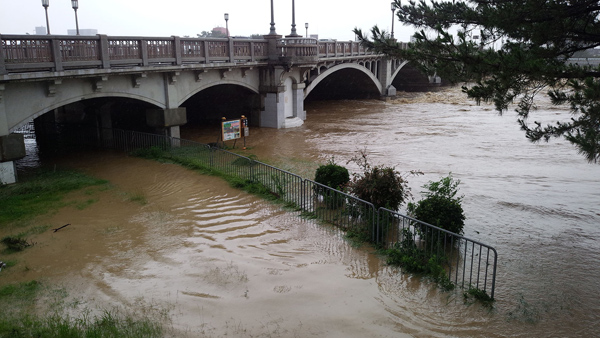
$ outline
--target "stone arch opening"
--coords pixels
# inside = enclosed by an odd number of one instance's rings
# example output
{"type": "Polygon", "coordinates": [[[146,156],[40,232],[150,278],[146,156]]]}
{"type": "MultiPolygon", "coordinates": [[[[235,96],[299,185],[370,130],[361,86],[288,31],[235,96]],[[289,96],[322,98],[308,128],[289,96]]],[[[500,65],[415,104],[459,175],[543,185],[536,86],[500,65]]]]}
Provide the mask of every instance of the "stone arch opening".
{"type": "Polygon", "coordinates": [[[180,106],[186,108],[187,119],[187,123],[180,127],[181,136],[185,138],[189,135],[211,134],[214,139],[202,140],[208,143],[216,141],[223,116],[227,119],[236,119],[243,115],[247,117],[250,125],[257,125],[261,106],[261,102],[260,95],[249,88],[243,86],[232,84],[219,84],[204,88],[186,99],[180,106]]]}
{"type": "Polygon", "coordinates": [[[395,76],[392,81],[392,85],[396,88],[397,91],[415,92],[422,91],[428,91],[433,89],[428,76],[422,73],[413,66],[409,64],[405,64],[398,70],[395,76]]]}
{"type": "Polygon", "coordinates": [[[381,85],[373,73],[363,66],[351,63],[344,63],[331,68],[324,72],[316,79],[310,83],[305,92],[306,101],[325,100],[354,99],[364,99],[379,98],[381,94],[381,85]]]}

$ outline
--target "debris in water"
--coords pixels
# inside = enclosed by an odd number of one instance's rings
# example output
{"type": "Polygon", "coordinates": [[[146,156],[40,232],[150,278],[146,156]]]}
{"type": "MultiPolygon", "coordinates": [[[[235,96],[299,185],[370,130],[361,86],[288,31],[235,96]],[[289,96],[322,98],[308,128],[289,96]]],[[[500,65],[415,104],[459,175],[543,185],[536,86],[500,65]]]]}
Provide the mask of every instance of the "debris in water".
{"type": "Polygon", "coordinates": [[[64,225],[58,228],[53,229],[54,231],[52,232],[57,232],[59,230],[68,226],[69,225],[71,224],[67,224],[65,225],[64,225]]]}

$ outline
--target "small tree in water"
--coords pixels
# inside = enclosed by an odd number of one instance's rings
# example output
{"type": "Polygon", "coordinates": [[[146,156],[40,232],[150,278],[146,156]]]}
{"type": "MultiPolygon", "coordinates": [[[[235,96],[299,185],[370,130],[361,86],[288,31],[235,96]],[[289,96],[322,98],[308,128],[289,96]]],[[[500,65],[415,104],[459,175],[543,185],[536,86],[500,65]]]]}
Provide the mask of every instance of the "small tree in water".
{"type": "MultiPolygon", "coordinates": [[[[358,155],[352,158],[349,162],[355,162],[361,169],[363,173],[354,174],[349,186],[350,192],[357,197],[374,205],[376,209],[383,207],[394,211],[398,210],[400,206],[410,194],[410,190],[405,179],[400,172],[396,171],[394,167],[387,167],[380,165],[372,166],[369,162],[366,150],[360,150],[358,155]]],[[[411,172],[411,174],[419,174],[416,172],[411,172]]]]}
{"type": "Polygon", "coordinates": [[[346,168],[335,163],[334,159],[332,157],[326,165],[322,165],[316,170],[315,177],[316,182],[338,190],[343,190],[350,180],[349,172],[346,168]]]}
{"type": "Polygon", "coordinates": [[[462,201],[462,196],[456,197],[460,180],[454,180],[451,174],[452,173],[436,182],[430,181],[422,187],[428,190],[423,192],[424,198],[416,203],[408,203],[408,209],[409,215],[419,220],[460,235],[463,231],[465,217],[461,203],[462,201]]]}
{"type": "MultiPolygon", "coordinates": [[[[315,177],[315,181],[330,188],[342,191],[345,190],[350,178],[349,172],[346,168],[335,163],[333,156],[326,165],[322,165],[316,170],[315,177]]],[[[320,186],[316,186],[315,191],[322,196],[325,202],[326,208],[335,209],[341,207],[345,201],[345,197],[338,193],[320,186]]]]}

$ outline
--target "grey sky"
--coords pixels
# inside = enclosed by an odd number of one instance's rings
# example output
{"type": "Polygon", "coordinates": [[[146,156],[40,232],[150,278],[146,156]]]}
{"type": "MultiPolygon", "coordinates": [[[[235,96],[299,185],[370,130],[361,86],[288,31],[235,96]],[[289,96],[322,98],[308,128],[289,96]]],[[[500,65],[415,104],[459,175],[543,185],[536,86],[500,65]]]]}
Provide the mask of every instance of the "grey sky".
{"type": "MultiPolygon", "coordinates": [[[[208,31],[217,26],[225,26],[223,14],[229,12],[229,29],[232,35],[268,34],[270,26],[270,0],[223,0],[219,1],[185,0],[153,1],[143,0],[80,0],[78,12],[79,29],[96,28],[100,34],[123,36],[195,36],[202,31],[208,31]]],[[[308,34],[319,34],[319,38],[332,38],[340,40],[354,40],[352,29],[358,27],[368,31],[375,24],[387,31],[391,28],[392,14],[390,6],[391,0],[373,0],[367,1],[347,0],[295,0],[297,34],[305,35],[305,22],[309,23],[308,34]]],[[[0,0],[0,34],[33,34],[36,26],[46,26],[44,10],[40,0],[0,0]]],[[[67,29],[75,29],[74,13],[70,0],[51,0],[48,8],[51,33],[59,35],[67,34],[67,29]]],[[[274,0],[276,30],[279,35],[290,35],[292,19],[292,0],[274,0]]],[[[401,41],[407,41],[413,32],[412,28],[403,26],[396,20],[394,24],[395,37],[401,41]]]]}

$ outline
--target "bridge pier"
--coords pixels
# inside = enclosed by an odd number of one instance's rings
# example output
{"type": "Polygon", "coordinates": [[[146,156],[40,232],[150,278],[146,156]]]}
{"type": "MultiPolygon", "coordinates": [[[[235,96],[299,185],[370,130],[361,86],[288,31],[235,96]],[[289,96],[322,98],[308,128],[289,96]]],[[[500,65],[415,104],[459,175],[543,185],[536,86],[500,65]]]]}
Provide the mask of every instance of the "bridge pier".
{"type": "Polygon", "coordinates": [[[114,145],[114,141],[112,129],[112,118],[111,113],[112,103],[108,103],[104,104],[96,109],[95,114],[97,118],[96,123],[98,131],[98,142],[105,146],[110,148],[114,145]]]}
{"type": "Polygon", "coordinates": [[[392,85],[394,69],[393,68],[393,60],[385,56],[380,62],[381,65],[378,68],[378,78],[381,83],[381,91],[382,89],[381,96],[385,99],[392,98],[396,96],[396,88],[392,85]]]}
{"type": "Polygon", "coordinates": [[[151,109],[146,111],[146,121],[149,126],[154,127],[162,131],[167,136],[176,138],[180,138],[180,126],[187,123],[186,108],[184,107],[177,107],[179,108],[159,109],[151,109]]]}
{"type": "Polygon", "coordinates": [[[17,181],[17,176],[16,167],[14,161],[21,158],[25,157],[26,152],[23,134],[15,134],[11,134],[0,136],[0,185],[16,183],[17,181]]]}
{"type": "Polygon", "coordinates": [[[14,161],[23,157],[26,156],[24,139],[23,135],[17,134],[10,134],[7,115],[7,112],[3,98],[4,84],[0,84],[0,164],[0,185],[16,183],[17,181],[17,173],[14,161]]]}
{"type": "Polygon", "coordinates": [[[297,68],[286,70],[286,68],[277,66],[267,70],[262,74],[261,81],[261,88],[264,94],[264,109],[260,115],[260,127],[277,128],[277,129],[301,126],[306,118],[306,112],[304,109],[304,93],[305,85],[301,80],[303,72],[301,68],[297,68]]]}

